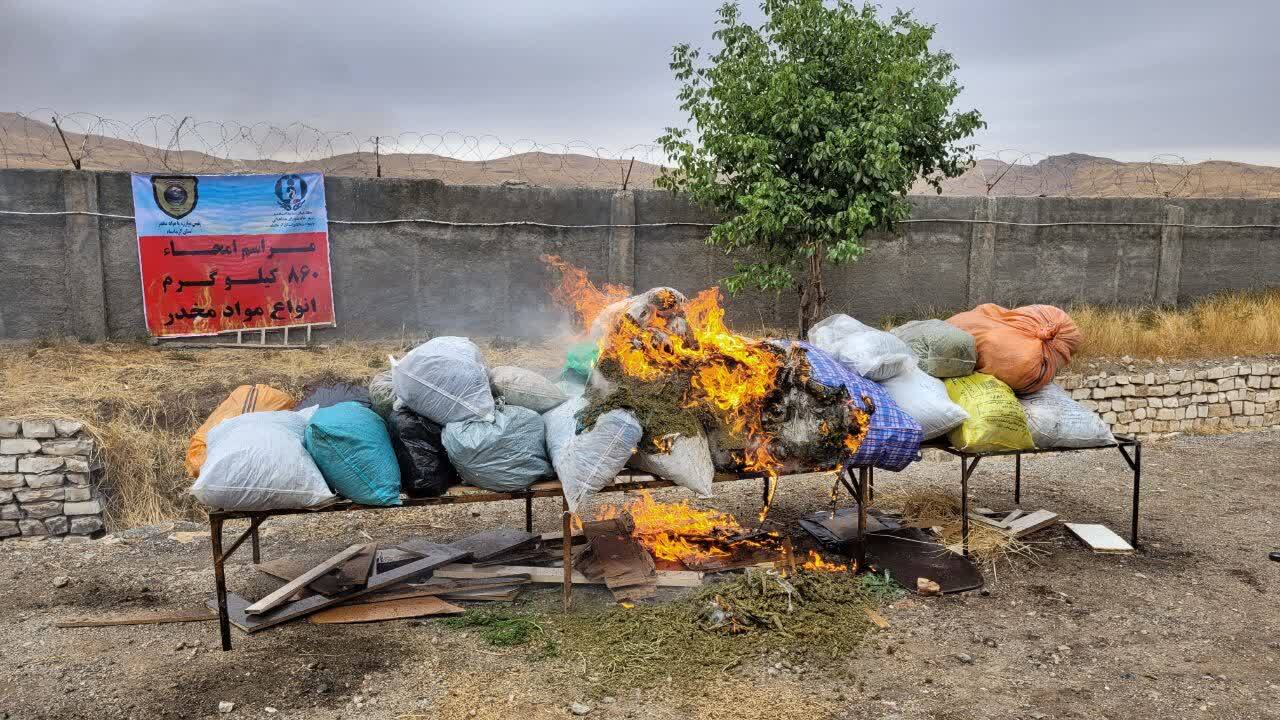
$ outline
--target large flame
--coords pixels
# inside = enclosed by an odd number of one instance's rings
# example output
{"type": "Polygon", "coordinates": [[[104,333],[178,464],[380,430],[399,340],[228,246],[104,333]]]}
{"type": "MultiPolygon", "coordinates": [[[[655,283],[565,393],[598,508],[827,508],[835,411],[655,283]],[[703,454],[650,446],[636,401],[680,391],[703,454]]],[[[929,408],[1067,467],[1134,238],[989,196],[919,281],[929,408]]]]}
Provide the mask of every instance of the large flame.
{"type": "Polygon", "coordinates": [[[561,273],[560,285],[553,289],[552,297],[555,302],[572,310],[576,318],[584,329],[589,328],[593,320],[610,304],[627,297],[632,293],[626,286],[605,283],[602,289],[589,280],[585,271],[564,261],[559,256],[544,254],[540,259],[561,273]]]}
{"type": "Polygon", "coordinates": [[[808,559],[801,566],[802,569],[811,571],[824,572],[843,572],[851,569],[847,565],[828,562],[818,553],[812,550],[808,550],[808,559]]]}
{"type": "Polygon", "coordinates": [[[623,506],[603,506],[597,512],[597,519],[608,519],[624,513],[629,514],[634,525],[632,537],[646,547],[655,558],[669,561],[702,560],[733,555],[728,539],[745,531],[733,515],[713,510],[698,510],[685,501],[677,503],[658,502],[648,491],[641,491],[623,506]]]}

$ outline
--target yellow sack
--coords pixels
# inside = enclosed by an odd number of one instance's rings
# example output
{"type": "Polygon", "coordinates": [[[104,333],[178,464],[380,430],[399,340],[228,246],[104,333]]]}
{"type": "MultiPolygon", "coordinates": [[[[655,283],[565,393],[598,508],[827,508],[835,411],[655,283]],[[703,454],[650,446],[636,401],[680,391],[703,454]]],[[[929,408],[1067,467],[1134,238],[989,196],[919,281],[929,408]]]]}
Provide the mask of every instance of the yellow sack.
{"type": "Polygon", "coordinates": [[[251,412],[275,411],[293,409],[295,401],[290,395],[267,385],[243,385],[235,389],[207,418],[190,440],[185,462],[185,467],[190,477],[197,477],[207,455],[206,436],[211,429],[224,420],[251,412]]]}
{"type": "Polygon", "coordinates": [[[1010,387],[995,377],[981,372],[944,380],[949,398],[970,415],[961,425],[950,432],[948,438],[953,448],[973,452],[1028,450],[1034,447],[1025,412],[1010,387]]]}

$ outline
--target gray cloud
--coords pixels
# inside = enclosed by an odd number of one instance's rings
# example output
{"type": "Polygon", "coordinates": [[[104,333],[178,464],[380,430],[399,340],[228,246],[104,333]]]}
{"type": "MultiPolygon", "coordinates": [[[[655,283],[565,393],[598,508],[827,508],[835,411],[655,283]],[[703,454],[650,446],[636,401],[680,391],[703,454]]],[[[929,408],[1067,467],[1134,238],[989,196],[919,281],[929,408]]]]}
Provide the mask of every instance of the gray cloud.
{"type": "MultiPolygon", "coordinates": [[[[548,144],[580,139],[611,150],[653,141],[665,125],[680,122],[667,63],[671,45],[684,40],[710,48],[716,0],[658,0],[636,4],[562,0],[507,2],[484,0],[381,3],[142,2],[82,3],[33,0],[0,0],[0,109],[84,111],[129,121],[156,114],[281,124],[296,121],[364,136],[402,131],[490,134],[512,141],[526,137],[548,144]]],[[[1280,4],[1268,2],[1039,2],[924,0],[912,4],[919,17],[938,24],[938,46],[955,54],[966,90],[960,102],[983,111],[990,126],[978,139],[983,146],[1045,153],[1086,152],[1139,160],[1161,153],[1280,163],[1280,144],[1271,128],[1280,106],[1274,75],[1280,55],[1272,36],[1280,20],[1280,4]]]]}

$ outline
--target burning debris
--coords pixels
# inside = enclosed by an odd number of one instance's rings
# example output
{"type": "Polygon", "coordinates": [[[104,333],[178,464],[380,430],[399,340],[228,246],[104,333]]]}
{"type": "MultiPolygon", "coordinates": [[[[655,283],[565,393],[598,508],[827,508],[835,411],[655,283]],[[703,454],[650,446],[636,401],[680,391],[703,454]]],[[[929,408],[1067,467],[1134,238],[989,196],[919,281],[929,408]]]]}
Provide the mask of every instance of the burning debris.
{"type": "Polygon", "coordinates": [[[542,259],[561,273],[561,282],[552,295],[572,313],[600,350],[587,387],[588,406],[578,415],[585,427],[610,409],[624,409],[634,413],[644,430],[642,450],[662,453],[674,437],[707,435],[716,470],[757,472],[773,477],[784,472],[832,468],[859,449],[870,417],[853,403],[846,388],[828,386],[813,380],[805,348],[799,344],[751,338],[732,332],[725,324],[718,288],[709,288],[691,299],[671,288],[657,288],[625,298],[618,286],[595,287],[581,270],[548,255],[542,259]]]}

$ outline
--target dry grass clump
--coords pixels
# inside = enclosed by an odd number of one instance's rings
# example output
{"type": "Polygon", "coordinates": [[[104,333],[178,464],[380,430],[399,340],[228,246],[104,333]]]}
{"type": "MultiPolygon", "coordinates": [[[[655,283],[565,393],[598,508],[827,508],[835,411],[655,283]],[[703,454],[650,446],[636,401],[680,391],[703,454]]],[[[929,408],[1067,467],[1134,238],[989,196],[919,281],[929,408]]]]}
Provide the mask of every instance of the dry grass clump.
{"type": "Polygon", "coordinates": [[[1104,309],[1087,306],[1070,308],[1070,314],[1079,326],[1084,337],[1078,357],[1119,357],[1180,359],[1262,355],[1280,353],[1280,289],[1265,292],[1224,294],[1207,298],[1180,309],[1146,308],[1104,309]]]}
{"type": "MultiPolygon", "coordinates": [[[[189,482],[182,465],[189,437],[231,390],[242,384],[266,383],[300,398],[307,388],[337,382],[366,383],[373,375],[387,367],[387,354],[403,354],[403,342],[342,343],[308,350],[168,350],[137,343],[44,343],[0,346],[0,417],[61,418],[82,420],[101,448],[108,519],[115,526],[132,526],[192,515],[196,507],[187,494],[189,482]]],[[[526,346],[487,351],[493,363],[520,363],[554,355],[556,345],[545,348],[526,346]]]]}

